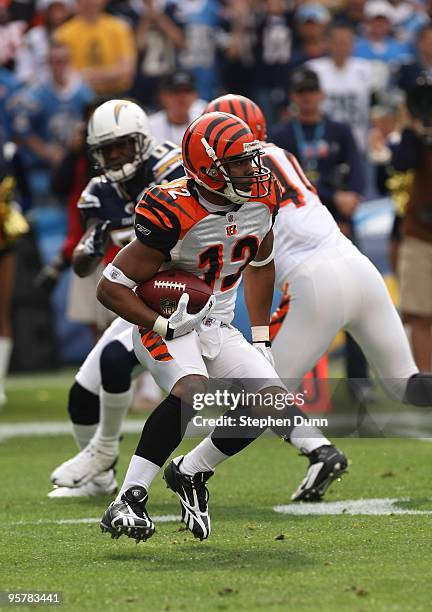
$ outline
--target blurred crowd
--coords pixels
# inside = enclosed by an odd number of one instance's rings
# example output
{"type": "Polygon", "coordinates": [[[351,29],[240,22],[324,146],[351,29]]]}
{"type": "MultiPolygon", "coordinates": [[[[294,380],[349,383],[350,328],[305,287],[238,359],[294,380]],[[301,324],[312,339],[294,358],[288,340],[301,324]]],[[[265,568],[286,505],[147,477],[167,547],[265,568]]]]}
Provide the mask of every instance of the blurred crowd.
{"type": "MultiPolygon", "coordinates": [[[[400,269],[403,316],[412,326],[414,352],[420,369],[431,369],[432,277],[432,206],[428,200],[432,179],[432,120],[428,126],[429,101],[418,103],[424,91],[432,86],[432,2],[428,0],[331,0],[316,2],[291,0],[0,0],[0,142],[4,151],[2,158],[16,182],[16,198],[27,219],[38,206],[74,206],[92,171],[85,157],[85,124],[95,106],[107,99],[127,97],[139,102],[151,116],[151,125],[156,141],[170,140],[179,144],[185,128],[203,109],[206,102],[227,91],[250,97],[261,106],[268,122],[270,140],[294,153],[345,234],[356,240],[352,218],[360,201],[392,194],[399,208],[391,239],[392,263],[400,269]],[[398,247],[404,236],[401,254],[398,247]]],[[[3,377],[10,332],[7,321],[6,281],[0,299],[0,382],[3,377]]],[[[5,271],[6,238],[0,233],[0,278],[12,278],[12,267],[5,271]]],[[[366,365],[361,366],[353,345],[355,372],[348,369],[348,376],[366,377],[366,365]]],[[[72,245],[65,245],[56,270],[66,266],[72,245]]]]}

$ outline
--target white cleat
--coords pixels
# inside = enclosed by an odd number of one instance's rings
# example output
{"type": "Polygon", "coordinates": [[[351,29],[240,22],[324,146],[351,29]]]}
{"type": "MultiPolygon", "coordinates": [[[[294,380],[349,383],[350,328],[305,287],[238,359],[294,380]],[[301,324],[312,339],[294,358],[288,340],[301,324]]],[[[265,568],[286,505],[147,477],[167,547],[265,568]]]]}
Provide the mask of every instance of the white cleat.
{"type": "Polygon", "coordinates": [[[114,470],[108,470],[108,471],[98,475],[91,481],[79,487],[56,487],[46,495],[50,498],[90,497],[99,496],[105,496],[114,494],[117,490],[117,483],[114,470]]]}
{"type": "Polygon", "coordinates": [[[51,475],[51,480],[54,485],[61,487],[69,487],[74,488],[79,487],[91,481],[98,475],[114,467],[118,458],[118,451],[110,452],[111,449],[102,446],[95,442],[91,441],[84,449],[72,458],[65,462],[55,469],[51,475]]]}

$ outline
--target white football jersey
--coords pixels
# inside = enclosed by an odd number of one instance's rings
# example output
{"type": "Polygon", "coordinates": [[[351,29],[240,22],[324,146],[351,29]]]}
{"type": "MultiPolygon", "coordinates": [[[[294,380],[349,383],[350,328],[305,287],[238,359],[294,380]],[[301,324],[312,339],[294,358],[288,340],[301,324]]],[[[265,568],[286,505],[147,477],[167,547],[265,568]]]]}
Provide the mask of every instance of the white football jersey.
{"type": "Polygon", "coordinates": [[[161,251],[166,255],[167,261],[161,269],[178,269],[192,273],[201,278],[211,287],[216,298],[216,305],[212,313],[215,318],[228,324],[233,320],[237,289],[241,279],[241,273],[248,263],[255,258],[262,241],[271,229],[280,198],[280,188],[274,180],[269,196],[265,199],[251,200],[242,205],[232,205],[225,209],[211,204],[203,199],[197,191],[193,180],[184,177],[164,185],[154,187],[146,191],[136,209],[135,226],[136,236],[143,244],[161,251]]]}
{"type": "Polygon", "coordinates": [[[369,125],[369,116],[370,98],[373,87],[374,75],[372,63],[366,59],[350,57],[342,68],[337,67],[331,58],[324,57],[309,61],[307,65],[318,74],[321,87],[326,96],[323,105],[323,109],[331,119],[346,123],[351,126],[358,145],[362,151],[366,151],[369,125]]]}
{"type": "Polygon", "coordinates": [[[315,189],[304,174],[296,158],[291,154],[273,144],[269,143],[264,145],[265,154],[263,158],[263,164],[271,169],[273,175],[277,178],[282,189],[280,208],[274,226],[275,248],[276,286],[282,290],[288,274],[300,263],[309,257],[319,248],[339,243],[347,240],[342,234],[328,209],[322,204],[315,189]]]}

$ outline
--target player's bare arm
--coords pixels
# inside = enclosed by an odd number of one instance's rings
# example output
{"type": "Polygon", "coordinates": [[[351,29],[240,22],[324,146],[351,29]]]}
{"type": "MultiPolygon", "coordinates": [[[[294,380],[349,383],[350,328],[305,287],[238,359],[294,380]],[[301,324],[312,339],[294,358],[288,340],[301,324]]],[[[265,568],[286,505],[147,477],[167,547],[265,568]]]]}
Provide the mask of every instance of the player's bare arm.
{"type": "Polygon", "coordinates": [[[134,324],[151,329],[159,315],[147,306],[138,298],[133,290],[134,284],[138,285],[154,276],[165,259],[163,253],[147,246],[135,239],[118,253],[112,263],[113,279],[122,273],[126,279],[130,279],[130,287],[118,282],[113,282],[104,276],[100,280],[97,291],[97,297],[101,303],[124,319],[134,324]]]}
{"type": "Polygon", "coordinates": [[[251,326],[268,326],[270,321],[271,309],[275,279],[275,273],[273,253],[273,232],[271,229],[260,245],[257,255],[254,261],[246,267],[243,273],[245,302],[248,310],[251,326]]]}
{"type": "Polygon", "coordinates": [[[97,219],[89,219],[86,231],[75,248],[72,257],[72,262],[73,268],[76,274],[81,277],[85,277],[94,272],[104,256],[109,237],[109,231],[110,223],[108,220],[104,221],[97,219]]]}

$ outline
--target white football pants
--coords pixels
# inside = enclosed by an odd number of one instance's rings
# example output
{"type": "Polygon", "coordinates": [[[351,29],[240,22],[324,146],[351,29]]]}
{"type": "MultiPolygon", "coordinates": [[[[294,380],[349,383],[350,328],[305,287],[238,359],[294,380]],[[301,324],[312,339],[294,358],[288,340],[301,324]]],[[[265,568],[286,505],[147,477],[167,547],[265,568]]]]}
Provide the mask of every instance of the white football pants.
{"type": "Polygon", "coordinates": [[[348,331],[357,342],[390,396],[399,402],[404,398],[407,380],[418,372],[399,316],[392,302],[382,277],[370,260],[348,241],[344,244],[321,249],[287,275],[288,291],[291,299],[287,315],[273,343],[273,353],[278,374],[287,385],[287,379],[300,382],[302,378],[316,363],[326,351],[340,329],[348,331]]]}

